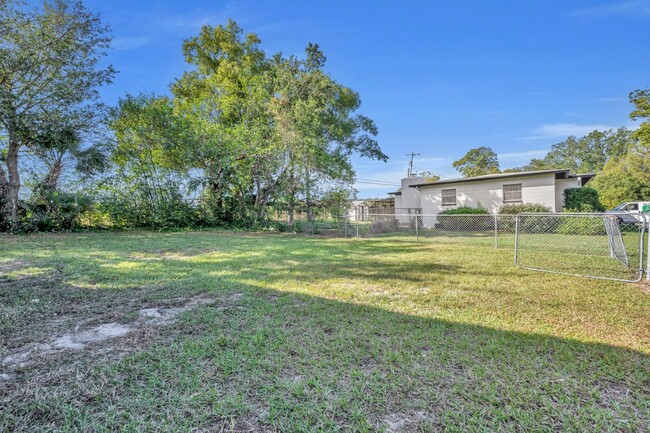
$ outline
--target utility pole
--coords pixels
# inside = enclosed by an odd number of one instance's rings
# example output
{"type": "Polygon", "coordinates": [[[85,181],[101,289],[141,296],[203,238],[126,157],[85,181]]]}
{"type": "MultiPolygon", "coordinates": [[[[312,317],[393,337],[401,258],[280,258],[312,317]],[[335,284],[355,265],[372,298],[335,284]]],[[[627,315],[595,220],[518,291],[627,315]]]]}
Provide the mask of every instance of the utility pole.
{"type": "Polygon", "coordinates": [[[410,157],[410,162],[409,166],[408,175],[409,179],[412,176],[413,172],[413,166],[414,158],[417,156],[421,156],[421,154],[412,152],[412,153],[405,155],[410,157]]]}

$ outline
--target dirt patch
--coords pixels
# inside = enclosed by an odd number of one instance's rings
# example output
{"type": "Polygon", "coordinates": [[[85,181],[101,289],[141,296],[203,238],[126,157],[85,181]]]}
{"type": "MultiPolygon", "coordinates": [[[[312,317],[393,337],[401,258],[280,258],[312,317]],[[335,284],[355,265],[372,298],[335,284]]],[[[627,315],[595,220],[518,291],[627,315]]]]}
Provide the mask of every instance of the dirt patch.
{"type": "Polygon", "coordinates": [[[138,313],[141,320],[146,320],[150,324],[161,324],[169,322],[175,319],[176,316],[184,312],[203,304],[212,304],[216,302],[216,299],[201,297],[196,297],[187,302],[184,306],[168,308],[157,307],[151,308],[146,308],[138,310],[138,313]]]}
{"type": "MultiPolygon", "coordinates": [[[[92,346],[94,351],[101,351],[106,349],[100,343],[104,343],[110,340],[125,336],[130,333],[143,327],[160,325],[172,323],[179,314],[201,305],[215,303],[215,299],[203,297],[195,297],[186,302],[182,306],[169,308],[155,307],[139,309],[137,319],[129,323],[108,322],[89,327],[82,323],[77,325],[74,330],[50,339],[47,343],[37,343],[28,345],[10,353],[3,358],[0,364],[8,369],[25,367],[31,363],[34,359],[67,350],[77,351],[92,346]]],[[[9,378],[8,373],[1,373],[9,378]]]]}
{"type": "Polygon", "coordinates": [[[17,271],[26,268],[30,266],[30,264],[24,261],[18,260],[10,260],[6,261],[0,261],[0,277],[6,273],[17,271]]]}
{"type": "Polygon", "coordinates": [[[114,323],[106,323],[77,333],[77,331],[65,334],[53,341],[51,346],[55,349],[81,349],[90,343],[100,342],[108,339],[118,337],[126,334],[131,331],[132,326],[113,322],[114,323]]]}
{"type": "MultiPolygon", "coordinates": [[[[423,411],[415,411],[417,412],[405,413],[392,413],[384,416],[380,421],[379,429],[383,428],[386,433],[418,432],[425,431],[434,431],[432,427],[433,423],[431,419],[427,417],[423,411]]],[[[435,431],[439,431],[436,427],[435,431]]]]}
{"type": "Polygon", "coordinates": [[[243,299],[243,293],[234,293],[229,297],[229,301],[233,302],[237,302],[243,299]]]}
{"type": "Polygon", "coordinates": [[[386,433],[395,433],[402,432],[408,421],[406,417],[401,414],[390,414],[386,416],[382,420],[386,427],[386,433]]]}
{"type": "Polygon", "coordinates": [[[638,284],[641,288],[642,291],[650,295],[650,281],[646,280],[641,280],[638,284]]]}

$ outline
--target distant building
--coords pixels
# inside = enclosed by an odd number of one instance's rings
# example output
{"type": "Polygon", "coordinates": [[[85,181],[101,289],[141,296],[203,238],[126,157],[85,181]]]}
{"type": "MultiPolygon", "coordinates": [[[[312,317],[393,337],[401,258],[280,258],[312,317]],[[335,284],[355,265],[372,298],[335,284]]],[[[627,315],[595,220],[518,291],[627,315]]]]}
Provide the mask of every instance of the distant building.
{"type": "Polygon", "coordinates": [[[555,212],[562,212],[564,200],[564,190],[568,188],[582,187],[596,175],[592,174],[571,174],[569,170],[548,170],[495,174],[473,177],[427,182],[420,178],[407,178],[402,180],[402,190],[392,194],[395,199],[395,207],[420,208],[422,214],[437,214],[444,210],[463,206],[487,208],[491,213],[497,213],[503,205],[521,203],[538,203],[548,207],[555,212]]]}
{"type": "Polygon", "coordinates": [[[395,214],[394,200],[391,198],[385,198],[379,199],[368,199],[352,201],[347,213],[350,221],[367,221],[371,215],[390,215],[395,214]]]}

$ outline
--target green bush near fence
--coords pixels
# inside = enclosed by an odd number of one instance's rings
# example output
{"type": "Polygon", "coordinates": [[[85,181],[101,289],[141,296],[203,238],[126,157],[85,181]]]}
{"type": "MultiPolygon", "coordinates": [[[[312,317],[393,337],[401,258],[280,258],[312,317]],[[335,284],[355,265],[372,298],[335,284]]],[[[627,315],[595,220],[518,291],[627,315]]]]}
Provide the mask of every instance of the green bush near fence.
{"type": "Polygon", "coordinates": [[[478,207],[462,206],[457,208],[449,209],[443,211],[438,214],[440,215],[474,215],[489,214],[489,211],[485,208],[479,205],[478,207]]]}
{"type": "Polygon", "coordinates": [[[438,214],[445,216],[437,219],[437,227],[443,230],[454,231],[482,231],[494,229],[494,222],[493,218],[479,216],[481,215],[489,215],[489,211],[485,208],[479,205],[478,207],[463,206],[456,208],[443,211],[438,214]]]}
{"type": "Polygon", "coordinates": [[[569,211],[569,209],[575,212],[601,212],[605,210],[605,207],[600,203],[598,191],[589,187],[581,187],[577,188],[569,188],[564,191],[564,205],[565,211],[569,211]]]}
{"type": "Polygon", "coordinates": [[[598,217],[574,217],[568,216],[562,219],[557,227],[556,233],[570,235],[605,235],[606,233],[605,226],[602,218],[598,217]]]}
{"type": "Polygon", "coordinates": [[[551,212],[551,208],[542,204],[536,203],[520,203],[516,204],[508,204],[501,206],[498,213],[508,215],[514,215],[522,213],[545,212],[551,212]]]}
{"type": "MultiPolygon", "coordinates": [[[[542,204],[536,203],[522,203],[520,204],[511,204],[503,205],[499,210],[499,215],[512,215],[513,217],[500,218],[498,225],[499,231],[514,232],[516,223],[515,215],[522,213],[542,213],[551,212],[550,208],[542,204]]],[[[527,217],[522,220],[520,229],[526,232],[537,233],[542,233],[550,227],[553,223],[549,224],[550,217],[527,217]]]]}

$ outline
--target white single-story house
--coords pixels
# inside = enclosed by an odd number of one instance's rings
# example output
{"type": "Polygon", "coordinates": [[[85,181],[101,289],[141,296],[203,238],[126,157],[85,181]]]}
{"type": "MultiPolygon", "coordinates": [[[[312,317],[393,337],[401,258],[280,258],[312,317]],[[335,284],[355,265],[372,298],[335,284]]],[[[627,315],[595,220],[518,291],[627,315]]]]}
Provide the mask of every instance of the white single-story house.
{"type": "Polygon", "coordinates": [[[437,214],[444,210],[463,206],[487,208],[491,213],[497,213],[503,205],[521,203],[538,203],[546,206],[555,212],[563,211],[564,189],[584,186],[595,174],[571,174],[570,170],[558,169],[494,174],[465,178],[439,180],[434,182],[427,182],[421,178],[414,177],[403,179],[401,191],[393,193],[396,208],[420,208],[422,214],[437,214]]]}

